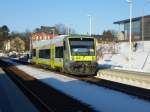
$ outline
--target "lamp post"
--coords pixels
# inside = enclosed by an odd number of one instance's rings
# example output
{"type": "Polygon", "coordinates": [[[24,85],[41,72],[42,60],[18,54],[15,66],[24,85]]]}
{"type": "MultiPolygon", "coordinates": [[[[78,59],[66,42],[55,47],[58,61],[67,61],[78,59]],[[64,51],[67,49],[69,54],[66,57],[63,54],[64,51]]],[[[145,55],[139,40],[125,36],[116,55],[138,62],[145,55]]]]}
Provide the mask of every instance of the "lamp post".
{"type": "Polygon", "coordinates": [[[70,35],[70,25],[68,25],[67,30],[67,34],[70,35]]]}
{"type": "Polygon", "coordinates": [[[29,38],[30,40],[30,55],[32,59],[32,55],[33,45],[33,41],[34,41],[33,37],[35,34],[35,32],[33,32],[29,38]]]}
{"type": "Polygon", "coordinates": [[[92,19],[91,21],[92,17],[91,15],[88,15],[89,19],[89,29],[90,27],[89,32],[90,30],[89,34],[91,37],[91,33],[92,27],[91,29],[92,25],[92,19]]]}
{"type": "Polygon", "coordinates": [[[29,37],[30,41],[30,53],[32,53],[32,36],[29,37]]]}
{"type": "Polygon", "coordinates": [[[70,27],[69,32],[69,34],[72,35],[73,31],[72,32],[73,29],[72,28],[73,24],[68,25],[70,26],[69,29],[70,27]]]}
{"type": "Polygon", "coordinates": [[[142,38],[143,50],[144,52],[144,6],[148,5],[150,2],[150,0],[148,1],[145,3],[144,3],[142,11],[142,38]]]}
{"type": "Polygon", "coordinates": [[[66,25],[65,31],[66,35],[68,35],[69,37],[70,33],[70,25],[66,25]]]}
{"type": "Polygon", "coordinates": [[[51,38],[54,38],[55,30],[56,29],[51,29],[52,31],[53,37],[51,38]]]}
{"type": "Polygon", "coordinates": [[[132,46],[131,40],[132,32],[132,0],[127,0],[127,1],[129,5],[130,15],[129,14],[130,18],[129,16],[130,20],[130,26],[129,39],[129,66],[131,69],[131,60],[132,46]]]}

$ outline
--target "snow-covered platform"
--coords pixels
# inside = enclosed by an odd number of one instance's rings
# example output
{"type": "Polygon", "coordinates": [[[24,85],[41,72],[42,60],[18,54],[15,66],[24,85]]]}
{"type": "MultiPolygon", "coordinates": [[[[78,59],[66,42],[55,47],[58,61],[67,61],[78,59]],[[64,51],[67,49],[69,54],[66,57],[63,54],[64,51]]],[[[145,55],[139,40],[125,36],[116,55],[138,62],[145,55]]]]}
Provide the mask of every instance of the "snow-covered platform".
{"type": "Polygon", "coordinates": [[[103,70],[99,70],[98,74],[97,72],[97,77],[101,79],[109,80],[111,81],[120,83],[133,86],[142,88],[150,90],[150,73],[146,73],[142,72],[133,71],[118,69],[101,69],[103,70]]]}
{"type": "Polygon", "coordinates": [[[27,98],[19,89],[11,80],[1,68],[0,69],[0,112],[38,112],[38,111],[34,106],[27,98]]]}
{"type": "Polygon", "coordinates": [[[99,112],[149,112],[150,108],[150,102],[142,99],[137,98],[121,92],[119,92],[102,87],[93,84],[87,83],[73,78],[67,77],[59,74],[53,73],[55,72],[45,71],[45,70],[32,67],[24,65],[19,65],[16,63],[8,59],[3,60],[3,61],[14,64],[19,69],[23,71],[37,79],[50,86],[64,93],[65,94],[70,96],[82,102],[87,104],[99,112]]]}

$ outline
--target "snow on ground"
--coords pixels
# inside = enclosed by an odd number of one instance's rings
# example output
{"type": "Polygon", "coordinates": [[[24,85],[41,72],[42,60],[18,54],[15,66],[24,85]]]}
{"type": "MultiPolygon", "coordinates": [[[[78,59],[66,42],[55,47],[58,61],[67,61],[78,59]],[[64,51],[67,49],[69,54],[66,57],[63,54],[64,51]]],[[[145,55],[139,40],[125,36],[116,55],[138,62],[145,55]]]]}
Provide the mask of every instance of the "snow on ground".
{"type": "Polygon", "coordinates": [[[98,52],[102,52],[101,55],[103,55],[99,58],[98,62],[101,69],[102,68],[106,67],[111,68],[124,69],[137,71],[144,72],[149,72],[150,74],[150,41],[145,41],[144,44],[144,51],[143,48],[143,43],[140,41],[138,41],[137,43],[137,47],[136,51],[134,45],[135,45],[135,41],[133,45],[132,46],[131,63],[131,67],[129,67],[129,43],[127,42],[122,42],[114,44],[105,44],[98,46],[98,52]],[[106,50],[101,50],[104,49],[106,50]]]}
{"type": "Polygon", "coordinates": [[[70,96],[83,102],[88,104],[99,112],[150,112],[150,102],[143,100],[133,96],[128,95],[124,93],[119,92],[102,87],[91,84],[84,82],[68,77],[53,73],[53,72],[48,71],[44,71],[44,70],[22,65],[17,64],[16,63],[9,60],[4,60],[16,64],[17,67],[18,68],[30,75],[53,87],[62,92],[70,96]]]}

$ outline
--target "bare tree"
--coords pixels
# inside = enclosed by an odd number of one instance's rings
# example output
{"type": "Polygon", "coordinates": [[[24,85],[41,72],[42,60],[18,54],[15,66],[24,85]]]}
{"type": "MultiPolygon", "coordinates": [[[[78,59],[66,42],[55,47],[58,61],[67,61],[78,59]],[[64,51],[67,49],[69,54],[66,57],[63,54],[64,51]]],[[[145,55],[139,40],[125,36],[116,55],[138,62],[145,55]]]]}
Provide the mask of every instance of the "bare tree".
{"type": "Polygon", "coordinates": [[[67,34],[67,27],[63,24],[56,24],[53,26],[57,28],[56,29],[58,32],[58,34],[67,34]]]}
{"type": "Polygon", "coordinates": [[[6,41],[9,37],[9,27],[8,29],[7,25],[2,25],[4,26],[0,27],[0,49],[2,50],[4,47],[4,41],[6,41]]]}
{"type": "Polygon", "coordinates": [[[66,34],[67,36],[68,32],[70,34],[75,34],[75,30],[70,26],[66,26],[65,24],[55,24],[54,27],[55,27],[57,32],[59,33],[57,34],[66,34]]]}
{"type": "Polygon", "coordinates": [[[16,37],[13,41],[12,39],[11,46],[11,50],[17,51],[18,52],[26,50],[25,49],[25,43],[20,37],[16,37]]]}

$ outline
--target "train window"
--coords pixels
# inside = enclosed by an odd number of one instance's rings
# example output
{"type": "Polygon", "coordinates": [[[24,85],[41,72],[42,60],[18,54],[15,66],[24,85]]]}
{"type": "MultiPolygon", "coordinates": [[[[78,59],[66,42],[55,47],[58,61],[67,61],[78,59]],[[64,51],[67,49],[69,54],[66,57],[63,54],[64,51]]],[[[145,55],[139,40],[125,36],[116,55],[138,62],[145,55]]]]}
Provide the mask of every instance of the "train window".
{"type": "Polygon", "coordinates": [[[44,53],[43,50],[39,50],[39,58],[44,58],[44,55],[43,57],[44,53]]]}
{"type": "Polygon", "coordinates": [[[36,49],[33,49],[32,52],[32,56],[35,57],[36,55],[36,49]]]}
{"type": "Polygon", "coordinates": [[[69,41],[70,45],[71,55],[76,56],[74,55],[83,56],[90,56],[88,55],[92,56],[95,55],[94,40],[93,38],[81,38],[83,39],[77,38],[70,38],[69,41]]]}
{"type": "Polygon", "coordinates": [[[45,58],[48,59],[50,58],[50,49],[46,49],[45,52],[45,58]]]}
{"type": "Polygon", "coordinates": [[[56,47],[55,50],[55,58],[63,58],[63,47],[56,47]]]}
{"type": "Polygon", "coordinates": [[[43,58],[48,59],[50,58],[50,49],[41,49],[43,50],[39,50],[39,58],[43,58]]]}

